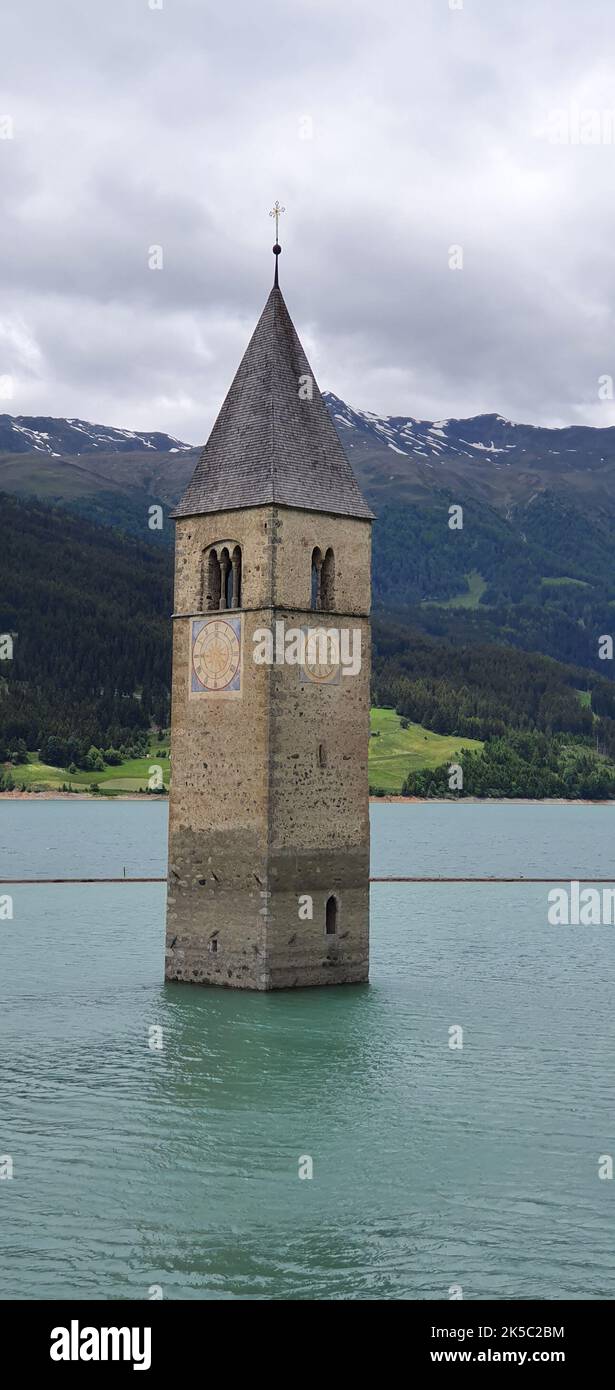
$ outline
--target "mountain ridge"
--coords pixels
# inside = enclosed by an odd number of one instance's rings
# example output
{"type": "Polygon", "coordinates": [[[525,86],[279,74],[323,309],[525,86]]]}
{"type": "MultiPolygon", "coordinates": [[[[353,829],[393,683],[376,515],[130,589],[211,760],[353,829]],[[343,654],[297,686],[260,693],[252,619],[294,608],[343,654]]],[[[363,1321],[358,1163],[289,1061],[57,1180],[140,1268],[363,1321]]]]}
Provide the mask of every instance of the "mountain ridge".
{"type": "MultiPolygon", "coordinates": [[[[383,416],[351,407],[331,391],[322,395],[361,489],[374,509],[391,501],[423,505],[439,487],[452,493],[456,502],[470,496],[506,514],[514,507],[528,503],[535,494],[555,489],[575,505],[615,518],[615,426],[566,426],[554,428],[518,423],[496,414],[426,422],[412,416],[383,416]]],[[[17,494],[48,497],[61,504],[89,492],[120,490],[131,496],[137,492],[174,507],[190,479],[202,448],[157,431],[135,431],[94,424],[74,418],[0,415],[0,489],[17,494]],[[92,480],[74,474],[75,462],[92,480]]]]}
{"type": "MultiPolygon", "coordinates": [[[[595,426],[581,425],[545,426],[511,420],[495,412],[463,417],[448,417],[433,421],[410,415],[383,415],[353,407],[332,392],[324,390],[322,395],[336,428],[352,429],[355,437],[349,442],[387,447],[407,457],[416,452],[437,460],[450,456],[474,459],[481,454],[500,466],[528,449],[528,443],[538,447],[557,440],[563,447],[549,450],[554,456],[582,452],[580,446],[585,445],[584,457],[606,461],[597,451],[601,448],[615,449],[615,426],[595,426]]],[[[88,454],[97,451],[131,453],[145,448],[156,452],[185,453],[201,449],[203,444],[192,444],[161,431],[133,430],[91,422],[77,417],[32,416],[0,414],[0,454],[38,452],[54,456],[88,454]]]]}
{"type": "Polygon", "coordinates": [[[423,452],[427,457],[436,459],[452,455],[472,459],[481,454],[500,465],[507,462],[507,456],[527,452],[528,444],[540,445],[557,437],[562,449],[549,451],[555,455],[580,452],[580,444],[593,444],[597,449],[608,446],[615,451],[615,426],[590,426],[574,425],[551,427],[513,421],[494,412],[475,416],[445,418],[435,421],[424,420],[411,416],[379,416],[371,412],[353,408],[333,393],[325,391],[323,396],[335,421],[347,428],[351,428],[365,441],[386,446],[410,458],[413,452],[423,452]],[[476,438],[464,438],[469,434],[476,438]]]}
{"type": "Polygon", "coordinates": [[[163,432],[153,431],[134,431],[96,424],[73,417],[15,416],[0,413],[0,453],[39,453],[54,456],[90,454],[100,449],[104,452],[134,452],[144,448],[157,452],[184,453],[193,447],[163,432]]]}
{"type": "MultiPolygon", "coordinates": [[[[599,637],[612,631],[615,620],[615,572],[611,547],[615,516],[615,428],[569,427],[559,430],[513,424],[501,416],[487,415],[459,421],[420,422],[411,417],[383,417],[354,410],[330,392],[324,397],[364,497],[376,515],[373,538],[373,612],[404,613],[407,624],[438,637],[470,643],[499,641],[599,671],[609,680],[611,667],[599,658],[599,637]],[[454,530],[449,527],[451,505],[463,508],[463,527],[454,530]]],[[[37,425],[40,448],[29,452],[0,452],[0,492],[36,499],[167,549],[173,545],[173,530],[168,515],[189,482],[200,451],[180,441],[164,449],[171,436],[105,429],[56,420],[53,431],[38,428],[52,419],[16,417],[25,430],[37,425]],[[58,457],[51,445],[60,439],[66,423],[73,453],[58,457]],[[159,530],[150,529],[152,504],[160,505],[164,519],[159,530]]]]}

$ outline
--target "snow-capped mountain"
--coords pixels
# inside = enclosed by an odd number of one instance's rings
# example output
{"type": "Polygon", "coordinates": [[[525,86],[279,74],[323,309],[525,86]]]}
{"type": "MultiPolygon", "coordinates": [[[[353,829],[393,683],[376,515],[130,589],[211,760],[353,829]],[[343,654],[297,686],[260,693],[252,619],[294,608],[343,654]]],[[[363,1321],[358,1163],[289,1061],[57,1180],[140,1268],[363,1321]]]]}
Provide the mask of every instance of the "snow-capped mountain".
{"type": "MultiPolygon", "coordinates": [[[[472,462],[493,464],[498,470],[513,464],[526,466],[538,463],[555,471],[598,468],[615,460],[615,427],[605,428],[574,426],[558,429],[516,423],[494,413],[464,419],[420,420],[410,416],[379,416],[369,411],[354,409],[330,391],[322,394],[341,440],[350,457],[384,451],[433,467],[439,462],[472,462]]],[[[189,455],[197,447],[161,432],[120,429],[73,418],[14,416],[0,413],[0,454],[45,454],[54,458],[135,453],[189,455]]]]}
{"type": "Polygon", "coordinates": [[[143,432],[119,429],[90,423],[79,419],[15,416],[0,413],[0,451],[15,453],[42,453],[53,457],[74,456],[98,453],[123,453],[150,450],[154,452],[179,453],[189,452],[192,446],[160,432],[143,432]]]}
{"type": "MultiPolygon", "coordinates": [[[[505,513],[550,489],[585,509],[594,508],[615,517],[615,429],[574,426],[559,429],[516,423],[494,413],[463,419],[421,420],[411,416],[380,416],[370,411],[354,409],[330,391],[323,393],[326,405],[362,489],[376,512],[387,504],[417,504],[428,502],[434,490],[450,490],[457,498],[474,497],[505,513]]],[[[109,489],[132,496],[138,491],[173,505],[185,489],[196,463],[200,448],[158,431],[137,431],[104,426],[77,419],[0,415],[0,492],[49,496],[60,502],[109,489]]]]}
{"type": "Polygon", "coordinates": [[[510,439],[510,432],[521,428],[497,415],[489,415],[461,421],[455,420],[424,421],[411,417],[380,417],[368,411],[354,410],[330,392],[324,392],[324,399],[344,443],[356,446],[357,442],[369,447],[387,447],[400,455],[421,457],[433,460],[451,456],[471,458],[487,454],[495,459],[517,449],[517,442],[510,439]]]}
{"type": "Polygon", "coordinates": [[[557,429],[516,423],[496,414],[489,414],[463,419],[442,419],[434,422],[399,416],[380,417],[368,411],[354,410],[331,392],[324,392],[323,396],[343,444],[349,453],[388,449],[394,454],[404,456],[433,467],[439,462],[459,460],[492,464],[498,468],[505,468],[511,464],[533,466],[537,461],[558,471],[569,467],[586,469],[612,462],[615,457],[615,428],[573,426],[557,429]]]}

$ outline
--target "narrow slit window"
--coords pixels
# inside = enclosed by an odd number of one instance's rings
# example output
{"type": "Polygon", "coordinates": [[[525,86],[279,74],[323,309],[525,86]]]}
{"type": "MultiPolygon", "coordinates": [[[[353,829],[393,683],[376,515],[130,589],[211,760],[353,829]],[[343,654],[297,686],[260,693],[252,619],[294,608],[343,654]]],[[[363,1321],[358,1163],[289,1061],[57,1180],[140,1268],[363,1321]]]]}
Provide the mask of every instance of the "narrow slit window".
{"type": "Polygon", "coordinates": [[[212,549],[204,558],[203,569],[203,596],[202,611],[217,611],[220,606],[221,584],[221,570],[216,550],[212,549]]]}
{"type": "Polygon", "coordinates": [[[334,607],[334,592],[335,570],[334,552],[330,547],[326,552],[322,566],[320,592],[320,609],[327,611],[332,611],[334,607]]]}
{"type": "Polygon", "coordinates": [[[232,554],[232,574],[231,597],[230,608],[239,608],[241,604],[242,564],[242,558],[241,549],[238,545],[234,547],[232,554]]]}
{"type": "Polygon", "coordinates": [[[317,611],[321,605],[321,582],[322,556],[319,548],[314,548],[312,555],[311,578],[311,594],[310,605],[312,611],[317,611]]]}
{"type": "Polygon", "coordinates": [[[334,896],[330,896],[327,901],[326,906],[325,931],[327,935],[331,935],[336,934],[337,928],[337,901],[334,896]]]}

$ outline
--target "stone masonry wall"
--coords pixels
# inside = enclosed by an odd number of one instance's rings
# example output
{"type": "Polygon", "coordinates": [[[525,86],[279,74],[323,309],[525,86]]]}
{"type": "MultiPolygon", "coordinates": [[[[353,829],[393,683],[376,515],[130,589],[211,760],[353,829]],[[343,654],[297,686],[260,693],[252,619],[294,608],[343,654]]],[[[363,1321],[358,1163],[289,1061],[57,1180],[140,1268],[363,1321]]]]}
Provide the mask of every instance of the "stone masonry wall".
{"type": "Polygon", "coordinates": [[[368,775],[370,523],[265,507],[182,520],[177,525],[172,711],[172,779],[169,826],[169,882],[166,977],[260,990],[368,979],[369,863],[368,775]],[[200,614],[202,551],[212,544],[224,541],[242,546],[242,689],[239,698],[189,697],[190,616],[200,614]],[[287,626],[342,626],[347,618],[361,633],[361,671],[327,687],[301,679],[298,666],[258,666],[252,660],[254,631],[283,620],[287,626]],[[335,549],[335,613],[309,614],[313,546],[335,549]],[[336,936],[325,935],[325,904],[332,893],[338,901],[336,936]],[[312,919],[299,917],[299,898],[312,897],[312,919]]]}

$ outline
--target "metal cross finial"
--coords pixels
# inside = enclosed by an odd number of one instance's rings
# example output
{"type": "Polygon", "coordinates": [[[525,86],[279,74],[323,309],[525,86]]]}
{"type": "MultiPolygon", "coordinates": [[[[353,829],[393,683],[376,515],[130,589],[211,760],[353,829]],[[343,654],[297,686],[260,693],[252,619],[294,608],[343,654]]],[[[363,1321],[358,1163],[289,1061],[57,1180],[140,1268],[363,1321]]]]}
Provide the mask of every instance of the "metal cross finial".
{"type": "Polygon", "coordinates": [[[276,225],[276,243],[278,242],[279,236],[279,217],[286,211],[285,207],[281,206],[277,199],[273,208],[269,213],[270,217],[275,217],[276,225]]]}

